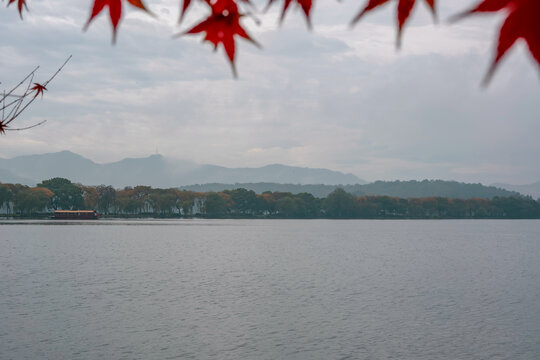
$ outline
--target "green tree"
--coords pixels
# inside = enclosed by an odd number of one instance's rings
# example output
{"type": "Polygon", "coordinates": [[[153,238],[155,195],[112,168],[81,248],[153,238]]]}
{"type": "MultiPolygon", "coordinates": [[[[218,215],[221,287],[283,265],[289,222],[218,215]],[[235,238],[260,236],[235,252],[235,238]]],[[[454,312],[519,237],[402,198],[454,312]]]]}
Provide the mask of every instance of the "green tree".
{"type": "Polygon", "coordinates": [[[116,196],[116,190],[112,186],[100,185],[95,188],[99,196],[97,206],[99,211],[105,214],[109,214],[111,210],[115,206],[116,196]]]}
{"type": "Polygon", "coordinates": [[[355,198],[355,206],[357,214],[359,218],[372,218],[376,217],[377,213],[377,210],[376,205],[371,202],[369,196],[362,196],[355,198]]]}
{"type": "Polygon", "coordinates": [[[337,188],[329,194],[323,202],[323,209],[327,217],[334,218],[351,218],[355,216],[356,208],[354,199],[353,195],[346,192],[342,188],[337,188]]]}
{"type": "Polygon", "coordinates": [[[213,217],[220,217],[224,216],[227,212],[227,201],[224,197],[219,194],[214,192],[210,192],[205,196],[203,208],[204,213],[208,216],[213,217]]]}
{"type": "Polygon", "coordinates": [[[319,217],[321,203],[320,199],[315,198],[312,194],[303,192],[305,193],[299,193],[294,197],[302,201],[302,213],[303,211],[302,217],[307,218],[315,218],[319,217]]]}
{"type": "Polygon", "coordinates": [[[153,189],[149,196],[154,209],[154,213],[158,213],[161,215],[168,215],[172,214],[173,210],[176,206],[177,198],[175,193],[173,189],[153,189]]]}
{"type": "Polygon", "coordinates": [[[296,198],[292,196],[283,197],[276,201],[275,207],[279,217],[290,218],[294,218],[303,217],[305,205],[301,199],[296,198]]]}
{"type": "Polygon", "coordinates": [[[232,208],[233,211],[241,215],[252,214],[254,213],[258,206],[258,200],[257,196],[255,192],[251,190],[247,190],[243,188],[239,188],[229,192],[233,203],[232,208]]]}
{"type": "Polygon", "coordinates": [[[84,207],[83,190],[78,186],[74,184],[68,179],[57,177],[44,181],[36,186],[46,188],[52,191],[55,195],[51,198],[51,202],[50,204],[53,209],[81,209],[84,207]]]}
{"type": "Polygon", "coordinates": [[[0,208],[6,207],[7,212],[9,215],[10,210],[10,206],[13,199],[14,195],[10,188],[6,185],[2,184],[0,184],[0,208]]]}

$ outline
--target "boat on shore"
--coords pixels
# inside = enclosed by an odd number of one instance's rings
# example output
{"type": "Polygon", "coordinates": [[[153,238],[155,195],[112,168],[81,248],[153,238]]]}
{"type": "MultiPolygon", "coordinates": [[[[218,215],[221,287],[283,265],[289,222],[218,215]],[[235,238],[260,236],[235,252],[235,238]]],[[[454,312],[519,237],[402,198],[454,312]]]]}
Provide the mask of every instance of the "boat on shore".
{"type": "Polygon", "coordinates": [[[52,219],[71,220],[77,220],[98,219],[100,215],[94,210],[55,210],[52,219]]]}

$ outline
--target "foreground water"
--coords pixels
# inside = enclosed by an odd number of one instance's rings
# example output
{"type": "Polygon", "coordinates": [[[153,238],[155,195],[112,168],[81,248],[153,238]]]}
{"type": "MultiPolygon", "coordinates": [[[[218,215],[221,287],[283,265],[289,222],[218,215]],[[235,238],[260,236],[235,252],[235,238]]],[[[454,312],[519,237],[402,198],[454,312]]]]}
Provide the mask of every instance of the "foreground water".
{"type": "Polygon", "coordinates": [[[186,220],[182,221],[100,221],[84,223],[32,222],[0,222],[0,359],[412,359],[540,359],[540,221],[279,221],[186,220]]]}

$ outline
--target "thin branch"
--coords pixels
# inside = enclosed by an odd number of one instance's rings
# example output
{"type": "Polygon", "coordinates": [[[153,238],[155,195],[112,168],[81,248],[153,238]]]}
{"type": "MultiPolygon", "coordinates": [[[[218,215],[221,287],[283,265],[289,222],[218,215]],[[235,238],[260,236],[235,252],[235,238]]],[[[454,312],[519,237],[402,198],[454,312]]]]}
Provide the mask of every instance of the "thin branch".
{"type": "Polygon", "coordinates": [[[5,131],[16,131],[27,130],[41,125],[45,123],[48,120],[44,120],[38,123],[27,127],[21,128],[6,128],[5,131]]]}
{"type": "Polygon", "coordinates": [[[46,82],[42,85],[46,87],[48,83],[52,81],[61,70],[62,70],[72,57],[74,55],[70,55],[65,61],[59,69],[54,73],[50,79],[46,81],[46,82]]]}
{"type": "MultiPolygon", "coordinates": [[[[19,102],[27,95],[21,95],[23,96],[19,96],[18,99],[14,100],[10,103],[7,103],[9,104],[3,106],[0,110],[3,110],[18,102],[19,102]]],[[[10,96],[13,97],[13,95],[10,96]]]]}
{"type": "Polygon", "coordinates": [[[34,74],[32,74],[28,83],[27,88],[25,92],[25,94],[19,103],[15,108],[16,109],[15,114],[4,124],[7,125],[18,117],[35,99],[36,98],[35,96],[19,111],[23,103],[24,98],[26,98],[30,93],[30,89],[33,80],[34,74]]]}
{"type": "Polygon", "coordinates": [[[42,89],[46,90],[46,86],[61,72],[72,57],[71,54],[58,69],[52,75],[48,80],[41,84],[35,83],[36,86],[32,87],[32,86],[36,72],[40,67],[39,65],[14,87],[9,92],[3,91],[0,98],[0,108],[2,116],[0,120],[0,133],[4,133],[4,131],[18,131],[30,129],[44,124],[46,120],[40,122],[31,126],[19,128],[8,128],[8,125],[19,117],[35,100],[40,93],[42,93],[42,89]],[[19,96],[13,93],[22,86],[25,86],[23,94],[19,96]],[[8,98],[11,98],[8,103],[7,100],[8,98]]]}
{"type": "Polygon", "coordinates": [[[9,96],[10,95],[19,87],[30,77],[34,75],[34,73],[38,70],[40,66],[38,66],[31,72],[19,83],[11,90],[6,94],[4,96],[0,101],[0,102],[4,101],[5,97],[9,96]]]}

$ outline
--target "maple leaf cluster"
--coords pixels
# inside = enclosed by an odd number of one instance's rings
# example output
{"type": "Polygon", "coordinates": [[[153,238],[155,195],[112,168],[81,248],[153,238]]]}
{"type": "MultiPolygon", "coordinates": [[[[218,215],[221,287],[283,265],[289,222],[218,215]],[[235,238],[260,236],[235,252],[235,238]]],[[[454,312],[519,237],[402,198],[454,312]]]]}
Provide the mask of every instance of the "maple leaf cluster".
{"type": "MultiPolygon", "coordinates": [[[[204,2],[211,7],[211,14],[201,22],[184,33],[189,34],[205,33],[204,40],[212,43],[215,50],[220,43],[224,48],[233,70],[233,73],[236,74],[235,63],[235,52],[236,54],[235,36],[239,36],[251,42],[256,45],[258,45],[245,30],[240,23],[240,19],[244,16],[239,10],[238,6],[234,0],[212,0],[204,2]]],[[[185,0],[183,7],[181,18],[189,6],[191,0],[185,0]]]]}
{"type": "Polygon", "coordinates": [[[508,15],[500,30],[496,52],[495,56],[484,81],[486,84],[491,79],[498,64],[503,57],[519,38],[525,40],[532,55],[538,65],[540,66],[540,0],[484,0],[476,6],[455,17],[456,20],[473,14],[505,11],[508,15]]]}
{"type": "MultiPolygon", "coordinates": [[[[540,0],[479,0],[479,4],[453,18],[456,20],[478,13],[504,12],[507,16],[500,30],[496,52],[495,56],[486,76],[486,83],[491,78],[499,62],[518,39],[524,39],[536,63],[540,68],[540,0]]],[[[256,45],[259,45],[247,32],[241,23],[241,19],[248,13],[241,10],[241,6],[251,5],[250,0],[181,0],[179,21],[181,22],[194,1],[198,2],[207,6],[209,10],[209,15],[199,23],[179,35],[186,35],[204,33],[203,40],[212,44],[215,50],[221,43],[235,74],[236,37],[240,37],[256,45]]],[[[92,0],[91,14],[84,28],[87,29],[90,23],[107,7],[113,31],[113,42],[115,42],[118,27],[122,17],[124,1],[128,2],[131,6],[139,9],[153,16],[142,0],[92,0]]],[[[400,47],[403,30],[417,2],[422,0],[365,0],[365,5],[352,20],[351,25],[355,24],[371,11],[387,3],[396,3],[397,7],[396,15],[397,23],[397,46],[400,47]]],[[[280,17],[280,23],[284,19],[287,12],[293,4],[300,8],[304,15],[310,29],[311,21],[310,16],[315,0],[268,0],[267,9],[276,2],[282,1],[283,5],[280,17]]],[[[26,0],[8,0],[8,6],[16,2],[19,13],[22,19],[23,9],[27,9],[26,0]]],[[[437,19],[436,6],[436,0],[423,0],[429,8],[435,20],[437,19]]]]}
{"type": "MultiPolygon", "coordinates": [[[[398,29],[397,42],[397,46],[400,47],[401,43],[401,37],[403,28],[411,13],[415,5],[416,1],[414,0],[398,0],[397,13],[397,25],[398,29]]],[[[354,18],[352,22],[353,25],[357,23],[365,14],[390,1],[391,0],[369,0],[366,5],[354,18]]],[[[424,0],[429,7],[435,19],[436,17],[435,0],[424,0]]]]}
{"type": "MultiPolygon", "coordinates": [[[[122,16],[122,0],[94,0],[90,16],[84,28],[86,30],[97,15],[99,15],[107,6],[112,27],[113,29],[113,43],[116,41],[117,29],[122,16]]],[[[126,0],[129,4],[148,13],[153,15],[147,8],[141,0],[126,0]]]]}

